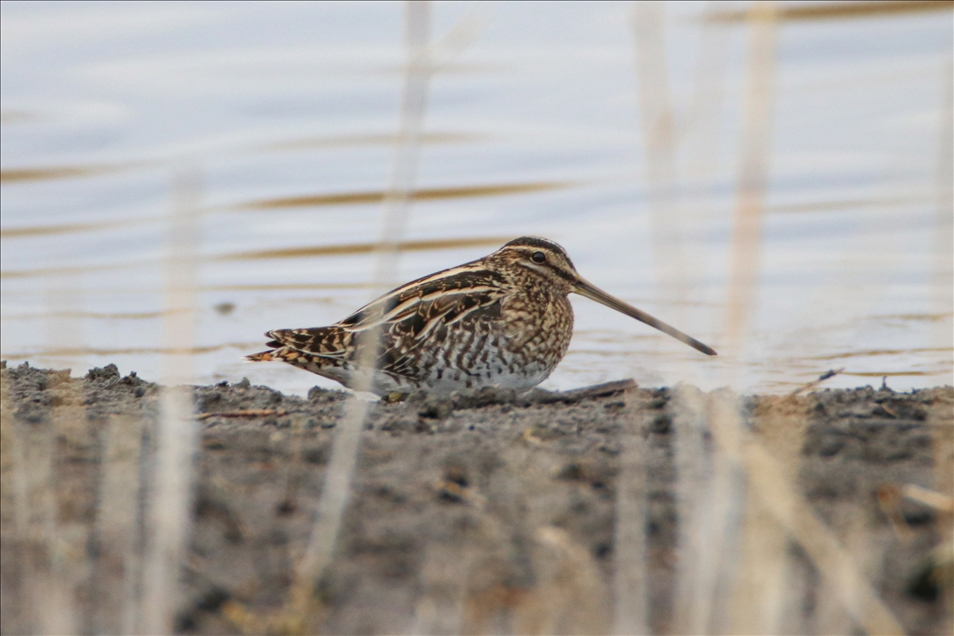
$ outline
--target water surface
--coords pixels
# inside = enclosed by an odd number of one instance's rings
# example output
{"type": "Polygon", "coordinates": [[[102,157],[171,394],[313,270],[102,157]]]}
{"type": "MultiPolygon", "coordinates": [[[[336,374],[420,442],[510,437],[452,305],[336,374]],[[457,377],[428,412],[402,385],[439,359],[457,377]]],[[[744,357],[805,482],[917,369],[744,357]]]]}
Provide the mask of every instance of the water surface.
{"type": "MultiPolygon", "coordinates": [[[[668,4],[659,14],[620,3],[540,3],[435,3],[430,31],[440,65],[429,81],[414,182],[394,284],[484,255],[516,235],[543,235],[563,244],[586,279],[702,340],[723,353],[714,360],[586,299],[575,298],[576,330],[569,354],[544,387],[567,388],[630,376],[646,386],[684,382],[762,392],[788,392],[830,369],[845,369],[826,386],[889,385],[896,390],[952,383],[951,218],[951,10],[946,3],[911,3],[908,10],[854,12],[783,5],[773,31],[774,52],[762,77],[770,128],[757,164],[765,169],[754,255],[744,262],[752,280],[740,325],[726,324],[732,290],[740,184],[745,172],[756,52],[745,5],[668,4]]],[[[3,359],[82,372],[110,362],[156,380],[171,342],[161,329],[175,308],[169,287],[175,210],[188,207],[195,326],[191,341],[193,382],[248,379],[294,393],[335,384],[286,365],[245,363],[242,356],[262,349],[265,329],[328,325],[369,300],[374,255],[399,138],[401,92],[406,74],[402,4],[228,4],[4,3],[2,7],[2,208],[0,268],[3,359]]]]}

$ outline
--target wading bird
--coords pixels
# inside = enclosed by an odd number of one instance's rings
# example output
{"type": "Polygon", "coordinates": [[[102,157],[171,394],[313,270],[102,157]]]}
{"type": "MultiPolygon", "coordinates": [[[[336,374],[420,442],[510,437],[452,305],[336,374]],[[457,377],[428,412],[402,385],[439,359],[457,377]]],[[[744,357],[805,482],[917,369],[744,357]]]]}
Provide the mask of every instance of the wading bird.
{"type": "Polygon", "coordinates": [[[521,391],[532,388],[548,377],[566,353],[573,330],[573,311],[567,295],[575,292],[653,327],[708,355],[717,355],[710,347],[595,287],[580,276],[562,246],[543,238],[523,237],[509,242],[489,256],[415,280],[387,293],[334,325],[315,328],[273,330],[266,333],[270,350],[246,357],[254,361],[280,360],[352,387],[366,389],[379,395],[406,394],[422,389],[442,393],[493,386],[521,391]],[[373,376],[367,376],[373,362],[373,376]]]}

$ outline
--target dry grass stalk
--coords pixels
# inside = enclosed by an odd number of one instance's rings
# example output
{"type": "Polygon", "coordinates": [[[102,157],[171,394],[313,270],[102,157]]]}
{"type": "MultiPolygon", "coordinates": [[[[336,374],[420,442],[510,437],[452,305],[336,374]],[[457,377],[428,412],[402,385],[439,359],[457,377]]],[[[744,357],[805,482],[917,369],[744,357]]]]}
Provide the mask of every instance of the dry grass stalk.
{"type": "MultiPolygon", "coordinates": [[[[954,345],[954,266],[954,248],[951,239],[954,232],[954,136],[954,61],[950,58],[942,66],[940,115],[937,138],[938,142],[935,179],[936,201],[934,228],[931,281],[933,295],[932,302],[932,312],[943,318],[935,322],[930,346],[952,349],[954,345]]],[[[954,383],[954,376],[949,379],[954,383]]]]}
{"type": "Polygon", "coordinates": [[[196,441],[196,428],[193,420],[191,388],[180,385],[191,380],[191,350],[194,337],[197,224],[199,185],[195,170],[187,167],[175,177],[169,227],[165,290],[165,310],[162,323],[163,341],[168,354],[164,357],[162,370],[164,389],[160,397],[160,419],[156,434],[155,467],[152,477],[147,515],[147,537],[143,563],[142,595],[137,612],[140,630],[146,633],[168,633],[173,630],[178,594],[180,568],[184,555],[191,515],[192,455],[196,441]]]}
{"type": "Polygon", "coordinates": [[[734,357],[740,355],[749,319],[753,312],[760,264],[761,229],[771,150],[770,142],[773,106],[775,99],[775,57],[777,32],[775,3],[767,1],[752,3],[749,13],[750,39],[740,154],[740,168],[731,242],[729,279],[724,324],[724,339],[726,352],[734,357]]]}
{"type": "MultiPolygon", "coordinates": [[[[390,182],[384,200],[381,239],[375,249],[375,264],[372,279],[377,291],[389,287],[397,267],[398,247],[405,234],[409,212],[410,194],[413,190],[429,81],[432,70],[427,47],[430,36],[430,6],[428,2],[414,1],[405,3],[406,13],[405,29],[407,55],[401,104],[400,127],[390,182]]],[[[315,585],[331,562],[349,495],[351,479],[359,450],[361,431],[366,418],[368,402],[354,396],[347,402],[333,445],[331,457],[327,469],[310,542],[296,573],[290,596],[289,616],[302,618],[314,608],[313,591],[315,585]]],[[[358,367],[372,368],[380,346],[380,327],[368,330],[364,337],[371,346],[365,346],[356,363],[358,367]]],[[[356,393],[371,389],[372,374],[368,374],[364,383],[355,384],[356,393]]]]}
{"type": "Polygon", "coordinates": [[[675,632],[680,633],[709,633],[723,630],[728,619],[726,598],[733,578],[746,489],[741,469],[740,450],[743,434],[737,422],[721,415],[722,404],[692,387],[681,385],[676,388],[674,425],[677,463],[680,531],[680,560],[678,574],[675,632]],[[713,448],[706,440],[706,431],[710,431],[717,444],[713,448]]]}
{"type": "Polygon", "coordinates": [[[94,608],[97,617],[96,631],[102,633],[134,633],[136,629],[136,604],[140,586],[141,559],[136,545],[139,523],[140,466],[142,446],[142,418],[113,415],[109,418],[105,433],[104,452],[101,463],[102,479],[99,490],[96,524],[100,549],[97,568],[96,584],[101,588],[104,607],[94,608]],[[109,579],[116,576],[121,580],[119,587],[124,591],[121,599],[106,599],[107,587],[116,588],[109,579]]]}
{"type": "Polygon", "coordinates": [[[635,4],[633,24],[634,28],[635,62],[640,116],[645,156],[644,160],[653,235],[654,269],[657,275],[657,297],[675,301],[677,311],[682,309],[687,290],[682,235],[681,213],[676,196],[677,171],[676,158],[676,132],[674,112],[669,87],[666,43],[665,5],[661,2],[646,2],[635,4]]]}
{"type": "MultiPolygon", "coordinates": [[[[811,506],[798,491],[796,477],[789,462],[781,461],[739,426],[743,433],[740,458],[745,469],[751,496],[758,499],[760,508],[793,540],[801,545],[820,573],[829,597],[837,600],[852,620],[869,634],[895,634],[904,632],[901,626],[860,571],[856,559],[825,524],[818,519],[811,506]]],[[[721,420],[736,419],[741,424],[742,416],[725,402],[725,397],[715,394],[715,399],[720,401],[716,412],[721,420]]],[[[721,446],[720,435],[714,435],[715,442],[721,446]]],[[[864,545],[857,548],[863,554],[864,545]]]]}
{"type": "Polygon", "coordinates": [[[635,397],[635,392],[625,392],[625,399],[631,416],[625,419],[621,433],[622,443],[617,481],[616,504],[616,522],[614,546],[614,615],[613,632],[620,635],[649,633],[649,615],[646,549],[646,508],[647,504],[646,441],[642,433],[646,426],[648,417],[637,415],[639,404],[635,397]]]}

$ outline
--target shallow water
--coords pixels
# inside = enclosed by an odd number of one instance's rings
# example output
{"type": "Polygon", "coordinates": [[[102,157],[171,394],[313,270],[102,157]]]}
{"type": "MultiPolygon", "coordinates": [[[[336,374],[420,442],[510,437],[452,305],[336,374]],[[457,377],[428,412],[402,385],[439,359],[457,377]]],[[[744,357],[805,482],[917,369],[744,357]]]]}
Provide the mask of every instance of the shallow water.
{"type": "MultiPolygon", "coordinates": [[[[629,376],[644,386],[689,382],[707,388],[728,384],[745,391],[787,392],[831,369],[846,369],[824,386],[887,385],[897,390],[952,383],[951,5],[909,3],[913,10],[846,15],[785,5],[773,28],[725,9],[713,20],[705,3],[640,10],[638,47],[632,5],[617,3],[493,4],[435,3],[430,30],[437,70],[429,77],[412,194],[392,285],[484,255],[516,235],[544,235],[563,244],[586,279],[715,347],[722,355],[712,359],[586,299],[575,299],[576,329],[570,352],[544,387],[564,389],[629,376]],[[754,209],[757,226],[748,243],[739,229],[740,209],[754,209]],[[740,187],[751,174],[765,176],[748,191],[740,187]],[[759,111],[767,113],[767,135],[757,127],[759,111]]],[[[112,362],[154,380],[174,342],[190,343],[189,377],[201,383],[242,378],[296,393],[335,384],[286,365],[245,363],[242,356],[261,350],[265,329],[325,325],[341,319],[382,289],[369,283],[398,145],[405,58],[402,4],[10,4],[2,4],[1,262],[3,359],[79,371],[112,362]],[[183,302],[195,306],[195,330],[163,335],[183,302]]]]}

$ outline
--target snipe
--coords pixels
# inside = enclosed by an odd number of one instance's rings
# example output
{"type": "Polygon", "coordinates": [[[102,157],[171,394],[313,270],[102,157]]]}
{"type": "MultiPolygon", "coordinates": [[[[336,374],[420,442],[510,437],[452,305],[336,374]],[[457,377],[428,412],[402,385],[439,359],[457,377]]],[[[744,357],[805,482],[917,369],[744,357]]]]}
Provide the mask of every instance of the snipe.
{"type": "Polygon", "coordinates": [[[577,293],[645,323],[709,355],[717,355],[713,349],[657,319],[607,294],[580,277],[562,246],[542,238],[524,237],[513,240],[489,256],[412,281],[382,296],[336,324],[325,327],[267,331],[269,351],[247,356],[252,361],[280,360],[334,380],[348,387],[363,386],[378,394],[409,393],[419,389],[441,392],[492,386],[526,391],[546,379],[564,356],[572,336],[573,316],[568,294],[577,293]],[[375,359],[375,372],[371,382],[358,361],[375,359]],[[380,332],[379,344],[361,336],[373,330],[380,332]],[[377,355],[362,356],[363,347],[378,345],[377,355]]]}

